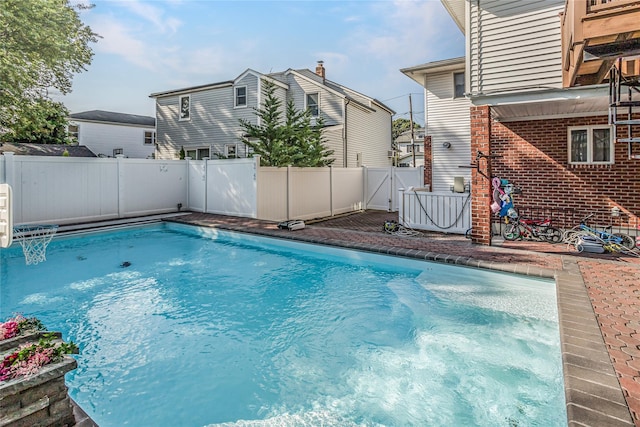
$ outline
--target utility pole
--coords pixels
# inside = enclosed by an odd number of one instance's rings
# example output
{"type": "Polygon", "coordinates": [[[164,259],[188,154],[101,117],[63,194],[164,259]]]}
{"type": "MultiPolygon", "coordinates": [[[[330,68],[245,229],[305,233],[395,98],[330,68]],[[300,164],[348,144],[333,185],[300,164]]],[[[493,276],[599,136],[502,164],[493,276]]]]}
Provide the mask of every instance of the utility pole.
{"type": "Polygon", "coordinates": [[[412,161],[412,166],[416,168],[416,158],[414,142],[414,126],[412,108],[412,101],[411,94],[409,94],[409,105],[410,123],[411,139],[412,161]]]}

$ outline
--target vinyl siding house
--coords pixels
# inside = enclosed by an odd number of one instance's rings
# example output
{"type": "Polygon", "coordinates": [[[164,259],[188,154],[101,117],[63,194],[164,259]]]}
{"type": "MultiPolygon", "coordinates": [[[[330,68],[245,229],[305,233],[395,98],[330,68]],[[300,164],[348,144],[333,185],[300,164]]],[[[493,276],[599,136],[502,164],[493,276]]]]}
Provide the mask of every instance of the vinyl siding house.
{"type": "Polygon", "coordinates": [[[154,117],[98,110],[93,110],[69,115],[69,133],[76,138],[79,144],[87,147],[99,157],[114,157],[119,154],[129,158],[153,158],[155,154],[155,121],[154,117]]]}
{"type": "Polygon", "coordinates": [[[413,144],[410,130],[404,132],[396,138],[395,143],[397,151],[396,153],[398,161],[397,166],[402,167],[418,167],[424,165],[424,150],[425,129],[422,128],[418,129],[414,129],[413,136],[413,144]]]}
{"type": "Polygon", "coordinates": [[[393,111],[379,101],[326,79],[324,66],[319,62],[315,73],[308,69],[296,70],[290,69],[282,72],[265,74],[249,69],[233,80],[151,94],[156,101],[158,159],[176,159],[183,147],[187,156],[195,159],[225,157],[248,157],[248,148],[240,142],[242,130],[238,123],[240,118],[258,124],[254,109],[261,105],[263,82],[267,80],[276,84],[276,94],[283,102],[283,111],[287,100],[292,99],[299,110],[310,108],[313,113],[322,116],[326,125],[324,135],[327,147],[334,151],[335,165],[341,167],[372,166],[389,166],[392,160],[387,155],[391,147],[391,127],[393,111]]]}
{"type": "Polygon", "coordinates": [[[450,191],[455,177],[462,176],[468,184],[471,177],[471,170],[458,167],[470,164],[470,122],[469,109],[472,103],[465,96],[465,61],[464,57],[423,64],[400,70],[406,75],[424,87],[425,123],[425,145],[424,150],[425,184],[430,183],[432,191],[450,191]]]}
{"type": "Polygon", "coordinates": [[[488,245],[491,241],[491,222],[495,220],[489,208],[492,201],[491,176],[507,179],[523,191],[515,200],[517,208],[534,216],[553,216],[557,227],[573,226],[585,215],[596,211],[595,223],[634,228],[640,214],[640,114],[640,96],[617,103],[617,112],[609,99],[609,71],[614,63],[634,90],[623,88],[622,93],[635,94],[640,71],[640,2],[625,0],[600,0],[578,1],[546,0],[528,2],[513,0],[441,0],[455,23],[465,33],[466,56],[402,69],[404,73],[424,86],[426,109],[425,184],[431,183],[434,189],[443,188],[452,175],[462,173],[457,165],[472,165],[464,175],[472,182],[473,240],[488,245]],[[464,98],[450,96],[456,85],[454,74],[463,72],[464,76],[464,98]],[[460,145],[461,153],[450,149],[442,150],[446,138],[460,145]]]}

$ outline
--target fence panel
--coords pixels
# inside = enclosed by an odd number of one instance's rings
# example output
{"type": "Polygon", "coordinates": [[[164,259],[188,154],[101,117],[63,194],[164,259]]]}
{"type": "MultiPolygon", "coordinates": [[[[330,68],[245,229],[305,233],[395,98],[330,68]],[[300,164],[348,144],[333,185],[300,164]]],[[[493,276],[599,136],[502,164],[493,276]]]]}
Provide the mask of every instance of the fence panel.
{"type": "Polygon", "coordinates": [[[188,210],[199,212],[204,212],[206,208],[206,162],[202,160],[188,160],[188,210]]]}
{"type": "Polygon", "coordinates": [[[391,205],[394,212],[399,210],[399,205],[401,200],[398,196],[399,194],[399,190],[403,188],[406,189],[410,187],[419,188],[424,187],[424,171],[423,167],[410,168],[402,167],[400,168],[393,168],[393,173],[391,195],[392,200],[391,205]]]}
{"type": "Polygon", "coordinates": [[[387,168],[365,168],[366,178],[366,194],[365,192],[366,208],[369,209],[391,211],[392,192],[392,182],[393,170],[392,166],[387,168]]]}
{"type": "Polygon", "coordinates": [[[183,160],[166,160],[132,159],[118,158],[120,187],[120,216],[135,216],[178,211],[178,204],[184,209],[187,205],[188,184],[187,179],[187,162],[183,160]]]}
{"type": "Polygon", "coordinates": [[[206,212],[210,213],[253,218],[257,217],[257,181],[256,159],[248,158],[240,159],[208,160],[206,173],[207,179],[206,212]]]}
{"type": "Polygon", "coordinates": [[[258,197],[258,218],[267,220],[278,221],[283,221],[288,219],[288,186],[287,188],[288,173],[287,168],[269,167],[260,167],[258,170],[257,193],[258,197]]]}
{"type": "Polygon", "coordinates": [[[364,168],[331,168],[331,197],[332,215],[337,215],[343,213],[350,212],[363,209],[364,197],[363,198],[364,184],[364,168]]]}
{"type": "Polygon", "coordinates": [[[289,218],[302,220],[316,218],[331,216],[331,199],[330,168],[305,168],[289,167],[289,218]]]}
{"type": "Polygon", "coordinates": [[[471,206],[469,193],[451,193],[416,191],[403,191],[398,193],[401,200],[399,212],[399,223],[410,228],[458,234],[464,234],[471,226],[471,206]]]}
{"type": "Polygon", "coordinates": [[[8,177],[9,184],[13,186],[14,198],[14,224],[53,223],[69,223],[119,217],[118,170],[115,159],[100,159],[66,158],[31,156],[13,156],[12,177],[8,177]]]}
{"type": "Polygon", "coordinates": [[[5,170],[5,157],[6,156],[2,155],[0,157],[0,183],[6,183],[5,170]]]}

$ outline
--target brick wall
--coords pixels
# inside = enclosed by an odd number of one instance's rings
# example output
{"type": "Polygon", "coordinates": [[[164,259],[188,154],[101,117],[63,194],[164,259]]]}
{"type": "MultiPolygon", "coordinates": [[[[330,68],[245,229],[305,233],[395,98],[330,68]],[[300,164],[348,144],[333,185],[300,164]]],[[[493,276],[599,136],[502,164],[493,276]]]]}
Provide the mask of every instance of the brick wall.
{"type": "Polygon", "coordinates": [[[424,151],[423,149],[424,155],[424,184],[429,186],[431,189],[433,188],[432,183],[432,138],[430,135],[426,135],[424,139],[424,151]]]}
{"type": "Polygon", "coordinates": [[[471,152],[472,158],[476,158],[477,169],[471,169],[472,194],[471,199],[472,231],[472,242],[487,245],[491,243],[491,214],[490,206],[492,199],[491,177],[493,164],[485,157],[477,158],[478,152],[487,155],[491,152],[491,140],[493,124],[490,118],[490,106],[472,106],[470,110],[471,146],[471,152]]]}
{"type": "MultiPolygon", "coordinates": [[[[522,194],[515,197],[516,207],[543,207],[553,210],[573,209],[586,213],[601,211],[609,211],[617,205],[633,224],[637,223],[640,212],[640,159],[628,159],[627,143],[615,143],[615,165],[569,165],[568,160],[568,126],[605,125],[609,122],[606,116],[571,118],[501,123],[492,121],[490,128],[492,153],[504,157],[492,160],[492,171],[495,176],[507,179],[522,190],[522,194]]],[[[625,137],[626,131],[619,132],[619,137],[625,137]]],[[[640,153],[640,146],[635,148],[635,152],[640,153]]]]}

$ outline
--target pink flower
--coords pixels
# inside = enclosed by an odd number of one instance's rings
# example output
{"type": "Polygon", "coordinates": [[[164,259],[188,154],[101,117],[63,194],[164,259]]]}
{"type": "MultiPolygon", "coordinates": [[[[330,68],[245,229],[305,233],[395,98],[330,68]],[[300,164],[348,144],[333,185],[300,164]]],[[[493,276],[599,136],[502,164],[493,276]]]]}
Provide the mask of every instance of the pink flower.
{"type": "Polygon", "coordinates": [[[4,323],[0,324],[0,340],[8,339],[14,337],[18,334],[19,330],[19,323],[15,320],[12,319],[4,323]]]}

